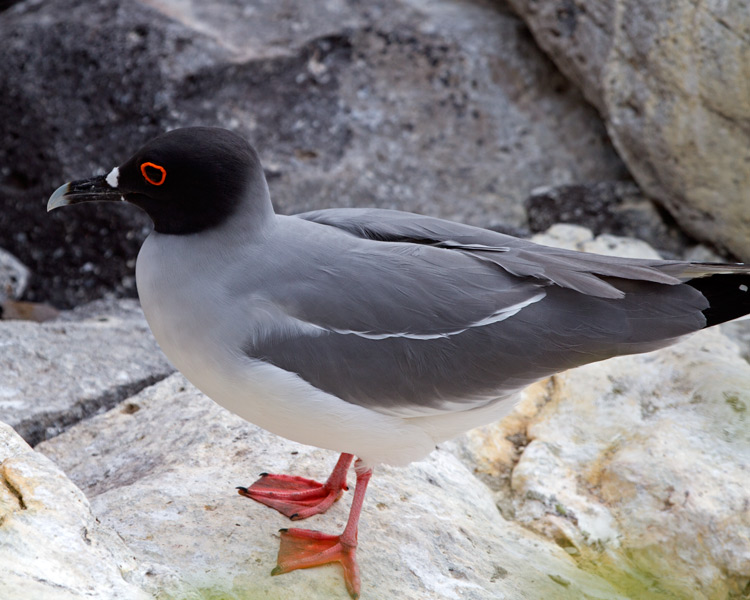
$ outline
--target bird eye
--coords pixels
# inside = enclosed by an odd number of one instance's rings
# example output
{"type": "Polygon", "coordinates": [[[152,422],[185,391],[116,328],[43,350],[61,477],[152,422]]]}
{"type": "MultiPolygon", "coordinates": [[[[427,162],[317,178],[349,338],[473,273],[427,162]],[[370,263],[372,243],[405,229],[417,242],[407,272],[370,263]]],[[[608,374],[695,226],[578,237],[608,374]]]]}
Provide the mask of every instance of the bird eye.
{"type": "Polygon", "coordinates": [[[149,162],[141,163],[141,172],[146,181],[153,185],[158,186],[162,185],[166,178],[166,169],[159,165],[149,162]]]}

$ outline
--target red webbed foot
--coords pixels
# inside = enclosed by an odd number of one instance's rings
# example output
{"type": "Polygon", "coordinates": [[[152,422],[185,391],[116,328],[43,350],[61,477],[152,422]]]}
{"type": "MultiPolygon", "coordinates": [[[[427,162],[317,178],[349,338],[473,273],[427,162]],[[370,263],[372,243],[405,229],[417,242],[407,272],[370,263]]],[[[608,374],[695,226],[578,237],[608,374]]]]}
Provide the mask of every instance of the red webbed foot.
{"type": "Polygon", "coordinates": [[[304,569],[323,565],[333,562],[338,562],[343,566],[345,584],[350,595],[355,600],[359,597],[360,587],[359,567],[356,561],[356,539],[353,545],[347,544],[342,535],[331,535],[311,530],[293,528],[280,530],[281,539],[276,566],[270,574],[277,575],[300,569],[304,569]]]}
{"type": "Polygon", "coordinates": [[[333,471],[327,481],[323,483],[297,476],[269,474],[264,473],[257,481],[247,488],[241,487],[237,488],[240,494],[264,504],[280,512],[293,520],[300,520],[316,514],[324,513],[341,495],[344,490],[348,489],[346,485],[346,474],[353,458],[350,454],[342,453],[333,471]]]}
{"type": "Polygon", "coordinates": [[[330,535],[316,531],[294,528],[281,530],[281,541],[276,565],[271,575],[283,574],[294,570],[314,567],[338,561],[342,566],[347,589],[353,600],[358,600],[360,592],[360,580],[359,569],[356,558],[358,523],[367,486],[372,474],[371,469],[363,467],[359,460],[355,467],[357,474],[357,481],[352,504],[346,526],[341,535],[330,535]]]}

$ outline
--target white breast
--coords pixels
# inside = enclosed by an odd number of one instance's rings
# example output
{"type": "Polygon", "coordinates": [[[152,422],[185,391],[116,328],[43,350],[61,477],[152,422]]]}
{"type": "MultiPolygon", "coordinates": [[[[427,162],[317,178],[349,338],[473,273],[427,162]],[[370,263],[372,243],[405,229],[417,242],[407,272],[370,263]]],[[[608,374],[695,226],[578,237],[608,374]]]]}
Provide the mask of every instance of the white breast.
{"type": "Polygon", "coordinates": [[[221,255],[194,243],[195,236],[170,236],[150,234],[139,253],[136,269],[137,286],[145,316],[158,343],[166,355],[188,380],[219,404],[251,422],[277,434],[302,443],[357,455],[368,464],[404,464],[422,458],[433,449],[435,442],[424,430],[399,417],[381,414],[346,402],[312,386],[294,374],[261,361],[250,359],[241,352],[242,344],[256,331],[258,324],[253,322],[252,311],[238,303],[227,303],[226,273],[215,259],[221,255]]]}

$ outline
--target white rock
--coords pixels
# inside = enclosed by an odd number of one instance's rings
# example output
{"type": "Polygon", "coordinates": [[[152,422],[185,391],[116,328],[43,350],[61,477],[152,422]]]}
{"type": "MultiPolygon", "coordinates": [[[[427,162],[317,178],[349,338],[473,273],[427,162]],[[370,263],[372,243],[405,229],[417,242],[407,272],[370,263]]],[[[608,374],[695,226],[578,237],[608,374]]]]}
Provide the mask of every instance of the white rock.
{"type": "Polygon", "coordinates": [[[29,269],[14,256],[5,250],[0,249],[0,303],[8,299],[18,299],[22,296],[28,285],[30,274],[29,269]]]}
{"type": "Polygon", "coordinates": [[[581,565],[605,577],[633,597],[725,598],[742,591],[750,578],[750,429],[746,426],[750,404],[750,366],[739,355],[739,349],[716,329],[706,330],[670,348],[643,355],[622,357],[568,371],[528,390],[520,408],[502,423],[471,432],[460,448],[497,488],[496,498],[503,513],[570,549],[581,565]]]}
{"type": "Polygon", "coordinates": [[[568,224],[555,224],[545,232],[536,235],[531,239],[536,243],[578,251],[595,253],[604,255],[637,258],[660,259],[659,255],[651,246],[640,240],[607,234],[603,234],[595,237],[589,228],[568,224]]]}
{"type": "MultiPolygon", "coordinates": [[[[337,565],[270,577],[278,546],[277,529],[291,525],[288,518],[238,495],[233,487],[251,483],[261,471],[292,473],[322,479],[336,460],[332,453],[303,446],[273,436],[222,409],[176,375],[144,391],[104,415],[91,418],[38,447],[62,466],[90,497],[95,515],[124,539],[139,560],[155,561],[175,570],[188,589],[197,588],[213,598],[348,598],[337,565]]],[[[548,598],[577,600],[584,597],[625,600],[606,581],[577,569],[565,550],[502,518],[488,490],[449,452],[441,450],[405,469],[379,468],[372,478],[361,521],[358,554],[363,580],[362,598],[511,600],[548,598]]],[[[294,525],[339,533],[345,523],[351,498],[351,490],[329,512],[294,525]]]]}
{"type": "Polygon", "coordinates": [[[101,525],[92,514],[87,498],[48,458],[34,451],[6,424],[0,423],[0,569],[0,598],[11,600],[145,600],[154,597],[142,587],[170,590],[168,570],[136,559],[119,537],[101,525]]]}
{"type": "Polygon", "coordinates": [[[0,321],[0,419],[14,427],[26,440],[33,444],[52,435],[83,418],[109,407],[155,381],[163,378],[174,370],[156,345],[136,301],[122,300],[110,305],[99,303],[64,316],[61,320],[42,323],[26,321],[0,321]]]}

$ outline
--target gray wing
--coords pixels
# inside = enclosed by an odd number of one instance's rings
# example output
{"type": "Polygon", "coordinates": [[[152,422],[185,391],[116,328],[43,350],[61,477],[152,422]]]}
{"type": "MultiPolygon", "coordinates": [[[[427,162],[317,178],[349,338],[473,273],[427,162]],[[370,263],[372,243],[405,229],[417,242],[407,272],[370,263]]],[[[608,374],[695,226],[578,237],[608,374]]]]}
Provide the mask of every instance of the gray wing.
{"type": "Polygon", "coordinates": [[[381,241],[400,241],[422,244],[428,244],[470,252],[476,257],[490,261],[513,275],[534,278],[590,295],[621,299],[623,292],[607,282],[607,277],[647,281],[674,285],[692,278],[724,273],[745,273],[749,268],[743,264],[694,263],[680,261],[652,260],[619,258],[544,246],[518,238],[489,230],[417,214],[385,209],[370,209],[345,208],[312,211],[295,215],[299,218],[331,226],[363,238],[381,241]]]}
{"type": "Polygon", "coordinates": [[[617,355],[648,350],[705,326],[706,297],[678,279],[686,263],[618,259],[546,248],[497,233],[430,218],[393,211],[365,210],[328,210],[297,216],[329,227],[298,227],[293,233],[307,253],[302,270],[289,261],[265,292],[285,325],[266,328],[245,344],[244,352],[299,375],[313,385],[346,400],[384,412],[412,416],[474,408],[560,370],[617,355]]]}

